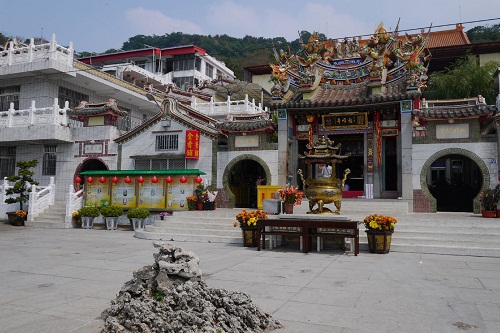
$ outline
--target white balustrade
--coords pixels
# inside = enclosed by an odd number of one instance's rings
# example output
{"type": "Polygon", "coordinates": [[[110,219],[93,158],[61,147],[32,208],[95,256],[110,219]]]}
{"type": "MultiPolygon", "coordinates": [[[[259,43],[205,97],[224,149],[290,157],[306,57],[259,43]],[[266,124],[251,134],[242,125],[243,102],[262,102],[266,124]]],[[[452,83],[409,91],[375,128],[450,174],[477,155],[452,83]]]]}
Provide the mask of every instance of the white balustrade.
{"type": "Polygon", "coordinates": [[[55,186],[54,177],[51,177],[49,185],[43,186],[32,185],[31,189],[32,189],[29,195],[28,218],[28,221],[33,222],[35,217],[36,217],[42,212],[50,206],[55,204],[55,186]]]}
{"type": "Polygon", "coordinates": [[[72,213],[79,210],[83,205],[83,188],[75,193],[74,186],[70,184],[67,198],[66,205],[65,222],[70,223],[72,217],[72,213]]]}
{"type": "Polygon", "coordinates": [[[59,124],[66,127],[69,123],[69,118],[66,113],[69,108],[69,102],[65,101],[65,106],[61,109],[58,104],[58,100],[56,97],[52,107],[36,108],[35,101],[32,101],[30,108],[21,110],[14,110],[14,103],[10,103],[10,107],[8,111],[0,111],[0,128],[5,127],[25,127],[33,125],[50,124],[59,124]]]}
{"type": "Polygon", "coordinates": [[[210,102],[204,103],[197,102],[194,98],[190,106],[196,110],[210,116],[226,116],[229,120],[232,115],[254,115],[267,114],[268,110],[267,108],[262,108],[261,102],[257,105],[254,99],[250,102],[247,95],[245,95],[245,100],[231,100],[229,95],[227,101],[221,102],[215,102],[212,96],[210,102]]]}

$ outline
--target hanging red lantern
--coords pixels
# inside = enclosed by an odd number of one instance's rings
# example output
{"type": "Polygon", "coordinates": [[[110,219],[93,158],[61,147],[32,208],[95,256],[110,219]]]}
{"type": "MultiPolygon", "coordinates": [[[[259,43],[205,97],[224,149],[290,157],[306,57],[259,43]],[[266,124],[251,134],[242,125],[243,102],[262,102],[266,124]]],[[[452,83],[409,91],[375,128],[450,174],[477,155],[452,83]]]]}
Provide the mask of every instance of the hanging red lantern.
{"type": "Polygon", "coordinates": [[[165,180],[166,180],[166,182],[170,184],[170,182],[171,184],[173,180],[172,180],[171,176],[167,176],[165,180]]]}
{"type": "Polygon", "coordinates": [[[102,175],[99,179],[100,184],[101,183],[105,183],[106,181],[106,177],[105,179],[102,175]]]}
{"type": "Polygon", "coordinates": [[[92,183],[93,181],[93,179],[90,175],[87,179],[88,184],[89,183],[92,183]]]}
{"type": "Polygon", "coordinates": [[[114,176],[111,180],[112,180],[112,182],[116,184],[117,182],[118,184],[118,177],[114,176]]]}
{"type": "Polygon", "coordinates": [[[156,184],[158,182],[158,178],[155,176],[153,176],[151,180],[152,183],[156,184]]]}
{"type": "Polygon", "coordinates": [[[144,182],[144,178],[141,176],[140,175],[137,179],[137,180],[139,183],[143,183],[144,182]]]}
{"type": "Polygon", "coordinates": [[[187,178],[184,176],[183,175],[180,179],[180,182],[183,184],[187,182],[187,178]]]}
{"type": "Polygon", "coordinates": [[[128,184],[129,182],[130,184],[131,180],[129,176],[127,176],[124,180],[124,182],[128,184]]]}
{"type": "Polygon", "coordinates": [[[202,177],[198,175],[195,179],[195,181],[198,185],[199,184],[203,181],[202,177]]]}
{"type": "Polygon", "coordinates": [[[74,181],[77,183],[81,183],[82,179],[78,176],[76,177],[75,177],[74,181]]]}

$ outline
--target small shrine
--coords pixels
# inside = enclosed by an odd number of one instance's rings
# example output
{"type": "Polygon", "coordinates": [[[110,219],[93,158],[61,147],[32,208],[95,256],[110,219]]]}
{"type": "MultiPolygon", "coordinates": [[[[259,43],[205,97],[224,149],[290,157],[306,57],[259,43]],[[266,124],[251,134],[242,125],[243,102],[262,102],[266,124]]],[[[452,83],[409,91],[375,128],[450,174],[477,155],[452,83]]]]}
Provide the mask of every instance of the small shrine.
{"type": "Polygon", "coordinates": [[[96,126],[109,125],[115,122],[119,119],[127,116],[129,112],[118,109],[117,100],[110,98],[107,102],[95,103],[90,103],[86,101],[82,101],[78,106],[71,110],[68,110],[67,113],[70,117],[75,118],[84,123],[84,127],[96,126]]]}

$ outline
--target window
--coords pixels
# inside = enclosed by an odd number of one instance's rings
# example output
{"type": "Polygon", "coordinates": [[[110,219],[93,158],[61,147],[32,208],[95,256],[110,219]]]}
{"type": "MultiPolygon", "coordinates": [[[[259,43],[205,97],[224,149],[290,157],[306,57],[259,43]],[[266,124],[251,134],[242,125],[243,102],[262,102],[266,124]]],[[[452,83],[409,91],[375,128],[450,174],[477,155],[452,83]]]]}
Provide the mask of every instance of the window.
{"type": "Polygon", "coordinates": [[[135,160],[135,170],[163,170],[182,169],[186,169],[186,162],[185,158],[173,157],[174,158],[162,159],[153,159],[135,160]]]}
{"type": "Polygon", "coordinates": [[[174,61],[174,71],[193,70],[195,61],[193,53],[189,55],[183,55],[175,56],[174,61]]]}
{"type": "Polygon", "coordinates": [[[10,109],[10,103],[14,103],[14,109],[18,110],[19,108],[19,104],[20,86],[12,86],[10,87],[6,87],[0,88],[0,111],[6,111],[10,109]]]}
{"type": "Polygon", "coordinates": [[[192,77],[179,77],[173,78],[173,81],[176,86],[181,89],[185,90],[189,87],[187,86],[193,86],[194,80],[195,79],[191,76],[192,77]]]}
{"type": "Polygon", "coordinates": [[[207,63],[206,65],[205,74],[207,76],[211,78],[212,79],[213,79],[214,69],[215,68],[211,65],[207,63]]]}
{"type": "Polygon", "coordinates": [[[198,72],[201,71],[201,59],[198,57],[196,57],[195,60],[195,68],[198,72]]]}
{"type": "Polygon", "coordinates": [[[160,135],[156,136],[156,150],[177,150],[178,148],[178,134],[171,134],[169,135],[160,135]]]}
{"type": "Polygon", "coordinates": [[[49,146],[44,146],[43,164],[42,173],[44,175],[55,175],[56,173],[56,160],[57,162],[56,153],[56,145],[51,145],[49,146]]]}
{"type": "Polygon", "coordinates": [[[0,147],[0,177],[1,181],[5,177],[11,176],[15,174],[16,160],[16,147],[0,147]]]}
{"type": "Polygon", "coordinates": [[[69,108],[74,108],[79,105],[81,101],[89,101],[89,95],[88,95],[62,87],[59,87],[58,102],[60,108],[63,108],[66,101],[70,102],[69,103],[69,108]]]}

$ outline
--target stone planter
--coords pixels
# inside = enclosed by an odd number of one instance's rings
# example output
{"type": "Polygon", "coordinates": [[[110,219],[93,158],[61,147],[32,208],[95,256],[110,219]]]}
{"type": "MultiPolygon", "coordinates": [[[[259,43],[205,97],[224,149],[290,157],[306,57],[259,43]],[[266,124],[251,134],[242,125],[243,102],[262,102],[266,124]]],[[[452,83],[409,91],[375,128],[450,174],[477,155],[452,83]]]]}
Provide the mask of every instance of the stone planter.
{"type": "Polygon", "coordinates": [[[131,218],[131,223],[134,231],[140,229],[144,229],[145,225],[145,219],[137,218],[131,218]]]}
{"type": "Polygon", "coordinates": [[[86,216],[82,216],[82,223],[81,227],[84,229],[92,229],[93,227],[94,217],[86,216]]]}
{"type": "Polygon", "coordinates": [[[116,230],[117,228],[118,217],[105,217],[105,221],[107,230],[116,230]]]}

